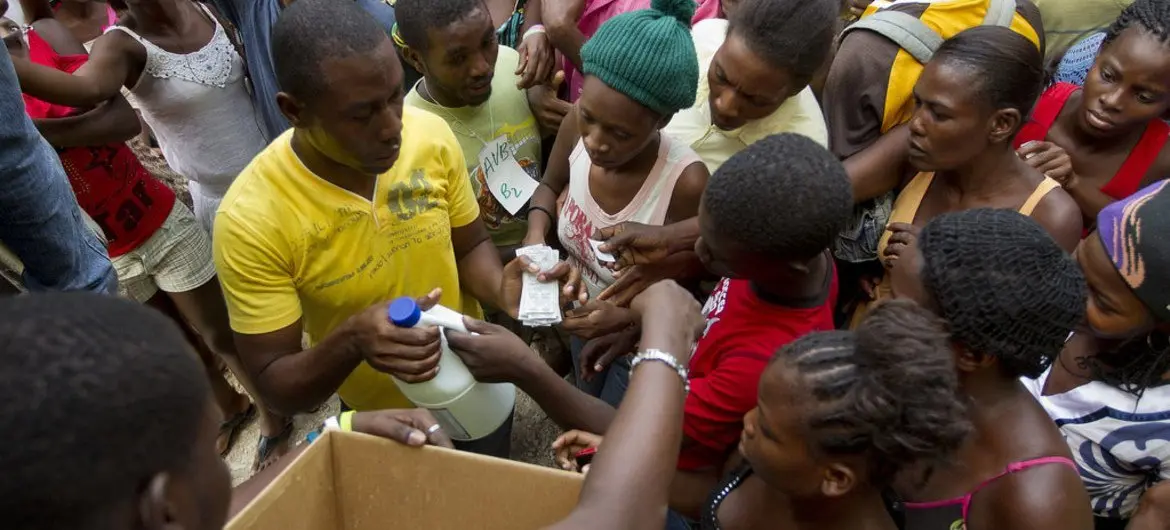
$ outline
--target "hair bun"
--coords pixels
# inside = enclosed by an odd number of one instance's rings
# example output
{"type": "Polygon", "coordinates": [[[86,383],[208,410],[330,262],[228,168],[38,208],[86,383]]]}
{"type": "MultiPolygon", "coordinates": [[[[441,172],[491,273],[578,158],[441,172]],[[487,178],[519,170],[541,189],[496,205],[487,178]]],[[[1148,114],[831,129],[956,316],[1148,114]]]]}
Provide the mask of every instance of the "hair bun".
{"type": "Polygon", "coordinates": [[[696,4],[694,0],[652,0],[651,4],[651,8],[676,19],[689,29],[696,9],[696,4]]]}

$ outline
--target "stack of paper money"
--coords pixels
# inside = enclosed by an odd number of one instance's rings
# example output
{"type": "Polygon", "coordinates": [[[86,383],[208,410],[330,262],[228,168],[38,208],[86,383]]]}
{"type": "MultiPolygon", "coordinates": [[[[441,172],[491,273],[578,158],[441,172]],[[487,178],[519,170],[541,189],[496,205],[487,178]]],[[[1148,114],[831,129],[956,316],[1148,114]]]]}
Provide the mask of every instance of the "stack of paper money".
{"type": "MultiPolygon", "coordinates": [[[[558,282],[540,282],[535,274],[525,271],[523,275],[522,291],[519,309],[519,319],[523,324],[533,327],[549,326],[560,323],[562,319],[558,282]]],[[[517,255],[527,257],[543,271],[553,268],[559,260],[559,251],[545,245],[533,245],[517,249],[517,255]]]]}

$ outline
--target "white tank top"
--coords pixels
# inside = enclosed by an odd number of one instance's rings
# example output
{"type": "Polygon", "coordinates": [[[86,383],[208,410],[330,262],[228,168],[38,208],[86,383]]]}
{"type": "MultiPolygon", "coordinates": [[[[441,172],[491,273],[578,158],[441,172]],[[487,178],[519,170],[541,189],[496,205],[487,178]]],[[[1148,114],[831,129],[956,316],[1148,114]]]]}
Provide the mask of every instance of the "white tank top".
{"type": "Polygon", "coordinates": [[[597,204],[589,189],[589,174],[592,164],[582,142],[578,142],[570,157],[570,178],[567,196],[558,216],[558,238],[567,251],[570,262],[579,268],[591,299],[615,281],[611,271],[598,263],[589,240],[595,230],[631,221],[649,225],[663,225],[676,183],[685,168],[701,160],[688,145],[661,134],[658,159],[642,186],[629,204],[616,214],[608,214],[597,204]]]}
{"type": "Polygon", "coordinates": [[[197,3],[215,27],[212,39],[200,49],[188,54],[175,54],[162,49],[125,27],[111,26],[106,31],[122,31],[144,45],[147,56],[145,68],[131,92],[131,102],[152,129],[169,164],[176,172],[197,183],[200,192],[221,199],[236,176],[268,144],[259,126],[255,110],[246,85],[244,63],[235,50],[225,31],[203,5],[197,3]]]}

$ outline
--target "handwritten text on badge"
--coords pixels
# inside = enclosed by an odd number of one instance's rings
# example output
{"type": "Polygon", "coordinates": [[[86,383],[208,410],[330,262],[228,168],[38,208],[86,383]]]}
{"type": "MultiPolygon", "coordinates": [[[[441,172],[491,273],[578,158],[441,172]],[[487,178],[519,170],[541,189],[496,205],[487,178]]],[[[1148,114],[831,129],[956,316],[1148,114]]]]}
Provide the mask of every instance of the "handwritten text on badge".
{"type": "Polygon", "coordinates": [[[485,180],[490,191],[496,199],[510,214],[515,215],[526,204],[537,188],[539,183],[528,175],[515,159],[514,149],[505,136],[500,136],[485,145],[479,154],[480,166],[485,175],[485,180]]]}

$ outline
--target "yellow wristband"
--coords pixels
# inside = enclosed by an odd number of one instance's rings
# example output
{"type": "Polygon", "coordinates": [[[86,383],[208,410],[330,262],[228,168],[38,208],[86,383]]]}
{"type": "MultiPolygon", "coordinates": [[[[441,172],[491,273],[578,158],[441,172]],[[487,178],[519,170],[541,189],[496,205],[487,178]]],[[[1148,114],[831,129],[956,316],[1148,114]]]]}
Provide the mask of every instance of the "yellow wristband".
{"type": "Polygon", "coordinates": [[[343,412],[339,416],[339,426],[341,431],[346,432],[353,432],[353,417],[356,412],[352,410],[343,412]]]}

